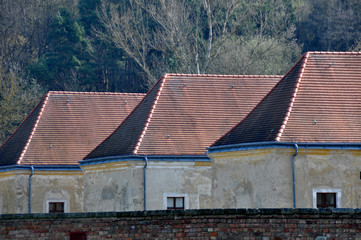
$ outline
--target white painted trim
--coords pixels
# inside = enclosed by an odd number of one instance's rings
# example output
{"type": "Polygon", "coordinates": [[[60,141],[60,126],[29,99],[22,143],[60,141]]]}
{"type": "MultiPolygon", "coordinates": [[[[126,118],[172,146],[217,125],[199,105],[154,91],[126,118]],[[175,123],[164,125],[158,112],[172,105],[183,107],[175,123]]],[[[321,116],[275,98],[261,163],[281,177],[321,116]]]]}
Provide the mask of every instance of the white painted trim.
{"type": "Polygon", "coordinates": [[[188,194],[176,193],[163,193],[163,209],[166,210],[167,210],[167,198],[170,197],[184,197],[184,209],[189,209],[189,198],[188,194]]]}
{"type": "Polygon", "coordinates": [[[336,193],[336,206],[337,208],[341,208],[341,198],[342,194],[341,193],[341,189],[313,189],[313,208],[317,208],[317,193],[336,193]]]}
{"type": "Polygon", "coordinates": [[[52,202],[63,202],[64,204],[64,211],[65,213],[69,212],[68,205],[68,200],[66,199],[47,199],[46,202],[46,211],[44,212],[49,213],[49,203],[52,202]]]}

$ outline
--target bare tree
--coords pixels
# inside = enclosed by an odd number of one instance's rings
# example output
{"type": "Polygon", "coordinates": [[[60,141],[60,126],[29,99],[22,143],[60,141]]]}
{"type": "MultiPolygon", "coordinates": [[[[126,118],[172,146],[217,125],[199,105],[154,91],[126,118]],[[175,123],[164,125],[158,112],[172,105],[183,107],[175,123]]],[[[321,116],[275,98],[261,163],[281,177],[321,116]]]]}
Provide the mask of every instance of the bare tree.
{"type": "Polygon", "coordinates": [[[110,40],[118,47],[124,50],[143,70],[149,80],[148,84],[152,85],[155,79],[165,72],[185,72],[198,74],[207,72],[211,63],[218,55],[222,54],[221,49],[226,40],[238,30],[245,16],[240,13],[242,1],[233,0],[229,1],[216,1],[208,0],[198,1],[176,0],[162,0],[155,2],[151,2],[144,0],[130,0],[125,4],[104,3],[99,15],[106,31],[98,31],[98,35],[103,39],[110,40]]]}

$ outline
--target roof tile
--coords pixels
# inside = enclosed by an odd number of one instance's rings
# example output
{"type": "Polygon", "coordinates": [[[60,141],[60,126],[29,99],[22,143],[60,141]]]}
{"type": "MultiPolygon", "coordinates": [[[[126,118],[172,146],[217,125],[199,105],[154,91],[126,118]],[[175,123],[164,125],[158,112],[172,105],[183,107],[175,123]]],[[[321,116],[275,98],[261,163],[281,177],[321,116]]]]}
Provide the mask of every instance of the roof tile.
{"type": "Polygon", "coordinates": [[[256,105],[272,88],[280,80],[281,76],[240,76],[206,75],[168,74],[163,76],[133,112],[119,127],[114,133],[85,158],[87,159],[131,154],[146,155],[205,155],[205,148],[221,136],[250,112],[256,105]]]}
{"type": "Polygon", "coordinates": [[[361,53],[357,52],[308,52],[302,56],[298,62],[279,83],[249,115],[228,133],[214,144],[214,146],[253,142],[273,141],[290,142],[356,143],[361,141],[361,134],[359,130],[361,126],[361,53]]]}
{"type": "Polygon", "coordinates": [[[0,165],[7,165],[18,164],[27,165],[78,164],[79,159],[80,160],[116,129],[116,128],[129,114],[141,100],[146,95],[142,94],[118,93],[96,93],[74,92],[48,92],[27,118],[7,141],[3,145],[0,149],[0,165]]]}

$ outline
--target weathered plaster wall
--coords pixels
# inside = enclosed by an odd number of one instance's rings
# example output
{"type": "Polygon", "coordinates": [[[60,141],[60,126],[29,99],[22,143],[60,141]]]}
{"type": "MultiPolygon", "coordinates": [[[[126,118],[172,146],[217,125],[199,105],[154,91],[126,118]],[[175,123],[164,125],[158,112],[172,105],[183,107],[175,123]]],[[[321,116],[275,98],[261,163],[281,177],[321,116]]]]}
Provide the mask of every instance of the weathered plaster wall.
{"type": "Polygon", "coordinates": [[[11,171],[0,172],[0,212],[3,214],[25,213],[29,212],[28,202],[29,184],[28,178],[29,180],[30,171],[23,170],[11,171]]]}
{"type": "Polygon", "coordinates": [[[126,211],[143,210],[143,166],[142,162],[117,162],[113,163],[99,164],[87,166],[82,166],[84,173],[84,211],[87,212],[122,211],[126,211]]]}
{"type": "Polygon", "coordinates": [[[222,153],[218,153],[210,156],[212,160],[213,179],[212,186],[212,194],[213,203],[212,208],[287,208],[292,207],[292,183],[290,180],[292,176],[291,165],[291,153],[288,149],[285,155],[280,149],[266,149],[262,150],[255,150],[234,152],[222,153]]]}
{"type": "MultiPolygon", "coordinates": [[[[125,162],[119,162],[82,166],[84,173],[84,212],[90,212],[119,211],[138,211],[144,209],[144,168],[145,162],[141,161],[129,161],[125,162]]],[[[209,208],[211,199],[211,178],[210,163],[196,162],[158,162],[150,161],[146,170],[146,194],[147,210],[158,210],[165,209],[166,195],[177,196],[185,196],[188,201],[187,208],[193,209],[204,208],[209,208]]]]}
{"type": "MultiPolygon", "coordinates": [[[[212,162],[182,161],[150,161],[146,170],[147,198],[147,210],[157,210],[166,209],[166,196],[184,196],[186,209],[229,208],[293,208],[292,171],[292,156],[296,150],[292,148],[269,148],[264,149],[230,152],[225,152],[210,154],[212,162]]],[[[124,161],[82,166],[82,171],[35,171],[32,180],[32,213],[47,213],[47,202],[52,201],[65,201],[66,212],[140,211],[144,209],[144,183],[143,179],[144,161],[124,161]]],[[[338,191],[340,198],[338,207],[349,208],[361,208],[361,182],[360,177],[361,163],[360,159],[361,151],[352,150],[300,149],[295,161],[297,208],[313,208],[315,199],[314,190],[323,190],[338,191]]],[[[0,173],[0,213],[4,214],[13,213],[28,213],[29,170],[13,170],[0,173]]]]}
{"type": "MultiPolygon", "coordinates": [[[[268,148],[264,149],[230,152],[224,152],[209,154],[212,160],[213,178],[212,187],[214,204],[211,208],[288,208],[293,206],[292,171],[292,156],[295,152],[295,149],[289,148],[268,148]]],[[[354,150],[299,149],[295,162],[296,194],[296,207],[301,208],[314,208],[314,200],[313,189],[340,190],[341,194],[340,205],[337,207],[355,208],[359,208],[361,203],[360,195],[361,185],[360,175],[361,165],[360,157],[361,152],[354,150]]]]}
{"type": "Polygon", "coordinates": [[[12,171],[10,172],[4,172],[0,174],[0,212],[3,214],[24,213],[28,213],[28,207],[27,203],[28,195],[27,197],[28,191],[27,178],[24,172],[16,172],[12,171]]]}
{"type": "Polygon", "coordinates": [[[296,159],[296,169],[297,197],[299,200],[296,206],[301,208],[306,207],[313,207],[312,189],[341,189],[341,201],[338,207],[355,208],[361,207],[361,194],[360,196],[361,186],[360,174],[361,168],[361,151],[353,150],[323,150],[301,149],[296,159]]]}
{"type": "Polygon", "coordinates": [[[211,169],[210,162],[149,162],[147,170],[147,210],[156,210],[167,209],[165,204],[167,196],[184,196],[186,202],[185,204],[187,209],[202,209],[210,207],[211,197],[211,186],[212,182],[211,177],[211,169]]]}
{"type": "MultiPolygon", "coordinates": [[[[77,173],[62,171],[63,172],[45,171],[35,171],[31,182],[32,190],[31,209],[32,213],[45,213],[47,200],[66,200],[67,212],[82,212],[83,208],[83,189],[82,176],[81,172],[75,172],[77,173]]],[[[30,171],[14,170],[15,171],[1,172],[0,175],[0,192],[1,190],[0,201],[1,206],[0,209],[2,214],[23,213],[29,213],[29,179],[30,171]]]]}
{"type": "Polygon", "coordinates": [[[35,171],[32,177],[32,213],[43,213],[48,212],[47,206],[49,201],[65,201],[65,212],[83,212],[83,177],[81,172],[71,173],[73,172],[65,172],[35,171]]]}

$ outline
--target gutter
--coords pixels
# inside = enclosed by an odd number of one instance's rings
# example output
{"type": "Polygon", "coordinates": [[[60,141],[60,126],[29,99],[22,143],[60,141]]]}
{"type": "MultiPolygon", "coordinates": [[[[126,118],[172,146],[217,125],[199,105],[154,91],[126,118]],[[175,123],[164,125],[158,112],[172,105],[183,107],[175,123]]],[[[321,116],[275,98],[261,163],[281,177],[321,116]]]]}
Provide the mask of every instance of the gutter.
{"type": "Polygon", "coordinates": [[[293,188],[293,208],[296,208],[296,189],[295,172],[295,159],[298,154],[298,146],[295,142],[294,146],[295,148],[295,153],[293,154],[292,161],[292,172],[293,188]]]}
{"type": "MultiPolygon", "coordinates": [[[[259,142],[245,143],[225,145],[208,147],[207,150],[207,154],[222,152],[252,150],[268,148],[294,148],[294,142],[283,142],[271,141],[269,142],[259,142]]],[[[298,142],[298,147],[304,149],[319,149],[340,150],[361,150],[361,143],[324,143],[302,142],[298,142]]]]}
{"type": "MultiPolygon", "coordinates": [[[[37,165],[34,167],[34,170],[41,171],[82,171],[79,165],[37,165]]],[[[21,170],[27,170],[32,167],[28,165],[7,165],[3,166],[0,166],[0,172],[14,171],[21,170]]]]}
{"type": "MultiPolygon", "coordinates": [[[[210,158],[206,155],[147,155],[147,159],[153,161],[162,161],[183,162],[211,162],[210,158]]],[[[100,158],[87,159],[79,161],[79,166],[94,165],[98,164],[114,162],[131,161],[140,161],[144,160],[144,156],[136,155],[119,155],[121,156],[99,157],[100,158]]]]}
{"type": "Polygon", "coordinates": [[[32,164],[30,168],[31,170],[31,174],[29,176],[29,205],[28,210],[29,208],[29,214],[31,214],[31,191],[32,187],[31,183],[32,177],[34,173],[34,168],[32,164]]]}
{"type": "Polygon", "coordinates": [[[144,211],[148,210],[147,209],[147,204],[145,203],[147,203],[146,199],[147,201],[146,190],[146,171],[148,164],[148,160],[147,156],[144,156],[145,164],[143,170],[143,177],[144,181],[143,185],[144,205],[144,211]]]}

